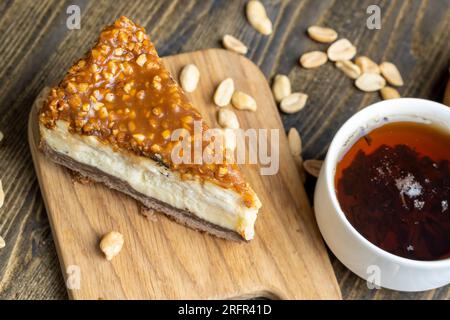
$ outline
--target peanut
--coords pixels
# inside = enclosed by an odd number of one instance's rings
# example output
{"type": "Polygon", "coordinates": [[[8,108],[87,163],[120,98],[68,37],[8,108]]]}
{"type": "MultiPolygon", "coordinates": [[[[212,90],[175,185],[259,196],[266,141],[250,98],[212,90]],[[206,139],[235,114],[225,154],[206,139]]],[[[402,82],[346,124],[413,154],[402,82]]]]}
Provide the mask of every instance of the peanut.
{"type": "Polygon", "coordinates": [[[370,73],[366,73],[361,75],[357,80],[356,78],[355,84],[357,88],[365,92],[372,92],[377,91],[385,87],[386,83],[385,79],[379,75],[377,74],[370,73]]]}
{"type": "Polygon", "coordinates": [[[317,26],[310,26],[307,30],[309,36],[314,40],[323,43],[330,43],[336,40],[338,35],[336,31],[330,28],[323,27],[317,26]]]}
{"type": "Polygon", "coordinates": [[[401,75],[399,71],[395,65],[389,62],[384,62],[380,64],[380,67],[381,73],[386,80],[392,85],[397,86],[403,86],[404,83],[401,75]]]}
{"type": "Polygon", "coordinates": [[[280,74],[275,76],[274,81],[272,87],[272,91],[276,102],[279,102],[284,98],[290,95],[291,93],[291,85],[290,81],[288,77],[280,74]]]}
{"type": "Polygon", "coordinates": [[[304,107],[309,96],[303,93],[292,93],[292,94],[286,97],[281,101],[280,105],[280,109],[284,112],[289,114],[297,112],[304,108],[304,107]]]}
{"type": "Polygon", "coordinates": [[[235,91],[232,97],[231,101],[234,107],[239,110],[245,110],[256,111],[257,107],[256,100],[255,102],[254,98],[247,94],[240,91],[235,91]]]}
{"type": "Polygon", "coordinates": [[[214,95],[214,101],[217,106],[222,107],[223,107],[229,104],[230,102],[235,89],[234,88],[234,83],[233,79],[229,78],[227,78],[220,83],[217,88],[214,95]]]}
{"type": "Polygon", "coordinates": [[[318,67],[326,63],[328,59],[326,53],[319,51],[314,51],[306,53],[305,53],[301,56],[299,61],[302,66],[307,69],[310,69],[318,67]]]}
{"type": "Polygon", "coordinates": [[[345,74],[352,79],[357,79],[361,74],[361,70],[359,66],[350,61],[342,60],[344,61],[337,61],[335,64],[337,68],[341,70],[345,74]]]}
{"type": "Polygon", "coordinates": [[[240,127],[239,122],[236,115],[232,110],[223,108],[218,111],[218,123],[224,128],[237,129],[240,127]]]}
{"type": "Polygon", "coordinates": [[[246,12],[247,18],[250,24],[259,32],[264,35],[270,35],[272,32],[272,22],[268,17],[265,9],[263,5],[260,1],[252,0],[247,3],[246,12]]]}
{"type": "Polygon", "coordinates": [[[350,60],[355,56],[356,52],[356,47],[347,39],[340,39],[332,44],[328,49],[327,51],[328,57],[331,61],[335,61],[350,60]]]}
{"type": "Polygon", "coordinates": [[[223,36],[222,41],[223,46],[228,50],[244,55],[248,52],[248,49],[246,45],[242,42],[233,36],[228,34],[227,34],[223,36]]]}
{"type": "Polygon", "coordinates": [[[394,88],[387,86],[380,90],[381,97],[385,100],[400,98],[401,97],[398,91],[394,88]]]}
{"type": "Polygon", "coordinates": [[[100,248],[105,255],[106,259],[110,261],[111,260],[120,252],[122,248],[124,243],[124,239],[122,234],[113,230],[102,237],[100,244],[100,248]]]}
{"type": "Polygon", "coordinates": [[[365,56],[360,56],[356,58],[355,62],[360,68],[362,73],[373,73],[380,74],[380,69],[378,65],[374,61],[369,58],[365,56]]]}
{"type": "Polygon", "coordinates": [[[303,166],[306,172],[315,177],[318,178],[321,168],[323,164],[323,161],[319,160],[311,159],[310,160],[306,160],[303,162],[303,166]]]}
{"type": "Polygon", "coordinates": [[[200,73],[197,67],[193,64],[189,64],[185,66],[184,66],[180,74],[180,83],[183,90],[189,93],[194,91],[197,87],[199,81],[200,73]]]}

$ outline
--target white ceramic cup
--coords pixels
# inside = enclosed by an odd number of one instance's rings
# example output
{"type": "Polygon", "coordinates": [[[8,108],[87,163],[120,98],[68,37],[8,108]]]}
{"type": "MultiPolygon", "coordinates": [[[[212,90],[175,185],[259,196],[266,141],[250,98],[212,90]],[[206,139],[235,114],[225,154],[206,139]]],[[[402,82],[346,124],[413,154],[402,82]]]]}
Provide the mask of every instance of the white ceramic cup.
{"type": "Polygon", "coordinates": [[[314,200],[314,205],[317,222],[324,239],[335,256],[348,268],[362,278],[386,288],[403,291],[423,291],[450,284],[450,259],[431,261],[423,261],[413,260],[397,256],[377,247],[366,239],[350,224],[340,206],[335,191],[334,181],[336,166],[338,162],[355,141],[364,134],[388,122],[403,121],[411,121],[433,123],[450,130],[450,108],[435,102],[419,99],[404,98],[378,102],[360,111],[350,118],[340,129],[335,136],[330,146],[316,185],[314,200]]]}

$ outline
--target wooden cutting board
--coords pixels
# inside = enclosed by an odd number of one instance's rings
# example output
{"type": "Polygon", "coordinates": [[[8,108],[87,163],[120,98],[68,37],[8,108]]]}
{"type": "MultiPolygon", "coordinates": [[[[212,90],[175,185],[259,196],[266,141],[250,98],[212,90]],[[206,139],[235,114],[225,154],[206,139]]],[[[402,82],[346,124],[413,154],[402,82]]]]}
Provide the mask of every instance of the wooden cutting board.
{"type": "Polygon", "coordinates": [[[258,112],[236,111],[242,128],[257,128],[280,129],[280,169],[277,175],[263,177],[259,172],[259,165],[248,165],[242,168],[244,173],[263,203],[256,226],[256,238],[249,243],[235,243],[194,231],[172,221],[161,214],[156,214],[156,222],[139,214],[139,205],[131,198],[98,184],[88,185],[73,182],[67,170],[47,160],[37,149],[38,137],[36,111],[31,112],[29,127],[29,141],[38,178],[48,214],[64,277],[76,282],[78,271],[80,275],[79,288],[68,289],[71,299],[203,299],[264,297],[286,299],[341,299],[340,291],[322,239],[315,222],[312,211],[289,150],[281,120],[265,77],[256,65],[246,58],[224,50],[212,49],[163,58],[164,62],[176,79],[185,64],[194,63],[198,66],[201,76],[199,87],[190,97],[210,125],[217,127],[216,114],[217,110],[212,101],[214,90],[218,83],[226,77],[234,78],[236,89],[249,93],[257,100],[258,112]],[[98,247],[101,236],[112,230],[120,231],[124,235],[125,245],[121,253],[110,262],[105,259],[98,247]]]}

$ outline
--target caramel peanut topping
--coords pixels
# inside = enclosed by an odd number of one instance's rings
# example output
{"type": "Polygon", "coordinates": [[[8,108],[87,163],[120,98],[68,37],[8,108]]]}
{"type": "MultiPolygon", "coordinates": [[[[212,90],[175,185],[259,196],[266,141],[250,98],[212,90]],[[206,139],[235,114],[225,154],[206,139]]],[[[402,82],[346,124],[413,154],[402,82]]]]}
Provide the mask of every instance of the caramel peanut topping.
{"type": "MultiPolygon", "coordinates": [[[[193,136],[194,132],[194,121],[202,121],[201,115],[186,98],[184,92],[173,79],[163,64],[144,29],[125,17],[120,17],[115,23],[102,31],[96,45],[80,60],[72,67],[58,86],[51,89],[48,99],[40,111],[40,122],[48,128],[53,128],[57,120],[67,121],[72,133],[95,136],[102,142],[110,145],[115,149],[125,150],[141,156],[149,157],[180,173],[183,178],[189,178],[207,180],[226,188],[233,188],[242,194],[248,206],[252,205],[250,189],[243,179],[236,165],[227,163],[219,164],[174,164],[171,159],[171,152],[177,142],[171,141],[171,135],[174,130],[184,128],[193,136]]],[[[203,129],[207,129],[206,124],[202,123],[203,129]]]]}

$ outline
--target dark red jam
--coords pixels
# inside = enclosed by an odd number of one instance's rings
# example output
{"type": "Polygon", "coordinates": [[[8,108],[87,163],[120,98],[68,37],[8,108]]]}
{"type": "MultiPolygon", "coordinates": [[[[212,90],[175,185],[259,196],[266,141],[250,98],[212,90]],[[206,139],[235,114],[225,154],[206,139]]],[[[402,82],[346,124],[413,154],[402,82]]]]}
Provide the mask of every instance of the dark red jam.
{"type": "Polygon", "coordinates": [[[364,237],[377,246],[395,255],[416,260],[437,260],[450,258],[450,134],[444,130],[433,125],[411,122],[393,122],[375,129],[358,140],[348,151],[337,165],[335,184],[338,201],[348,220],[364,237]]]}

